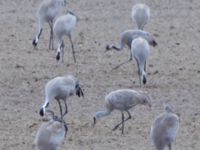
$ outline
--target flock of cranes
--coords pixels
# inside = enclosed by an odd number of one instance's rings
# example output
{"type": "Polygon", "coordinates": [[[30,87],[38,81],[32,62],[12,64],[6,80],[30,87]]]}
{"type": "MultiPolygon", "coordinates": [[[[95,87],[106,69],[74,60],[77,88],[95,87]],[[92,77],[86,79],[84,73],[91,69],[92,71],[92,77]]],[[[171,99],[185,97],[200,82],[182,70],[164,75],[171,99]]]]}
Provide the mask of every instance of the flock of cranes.
{"type": "MultiPolygon", "coordinates": [[[[67,98],[71,96],[76,95],[80,97],[84,95],[83,91],[80,86],[78,79],[72,75],[67,75],[69,76],[57,77],[48,82],[45,87],[45,98],[44,103],[40,110],[40,115],[43,116],[47,113],[51,113],[51,120],[42,124],[37,133],[35,140],[36,146],[38,150],[56,150],[63,141],[67,133],[68,127],[64,120],[64,116],[68,114],[67,98]],[[60,113],[60,117],[54,115],[53,111],[47,109],[48,105],[55,100],[58,102],[60,113]],[[63,112],[62,101],[64,103],[65,109],[63,112]]],[[[158,44],[150,32],[144,31],[144,28],[150,18],[150,8],[145,4],[135,4],[132,9],[132,20],[137,24],[137,29],[133,29],[127,30],[121,33],[121,39],[119,45],[110,44],[106,46],[106,51],[113,50],[119,51],[123,49],[126,44],[130,50],[130,58],[112,69],[117,69],[122,65],[129,62],[135,58],[138,68],[138,72],[140,87],[147,82],[146,62],[150,53],[150,45],[154,47],[158,44]]],[[[78,21],[78,17],[73,13],[68,11],[67,13],[57,18],[58,14],[66,3],[66,0],[44,0],[41,4],[38,11],[38,26],[36,35],[32,43],[35,48],[38,44],[42,32],[44,23],[48,23],[50,27],[49,49],[54,49],[54,35],[58,45],[56,55],[57,62],[63,62],[64,52],[64,36],[67,36],[70,40],[74,62],[76,63],[75,51],[71,33],[78,21]]],[[[139,104],[151,107],[151,101],[149,96],[145,93],[141,91],[137,91],[130,89],[120,89],[110,92],[105,98],[105,110],[101,111],[97,111],[93,118],[93,125],[95,125],[99,119],[108,115],[114,110],[118,110],[121,111],[121,120],[113,129],[113,131],[122,126],[122,134],[124,134],[124,128],[125,122],[132,118],[129,110],[139,104]],[[124,112],[125,112],[129,115],[126,119],[124,112]]],[[[179,117],[173,111],[172,106],[166,104],[164,108],[165,112],[156,118],[151,128],[150,136],[157,150],[163,150],[167,146],[171,150],[173,141],[175,140],[179,125],[179,117]]]]}

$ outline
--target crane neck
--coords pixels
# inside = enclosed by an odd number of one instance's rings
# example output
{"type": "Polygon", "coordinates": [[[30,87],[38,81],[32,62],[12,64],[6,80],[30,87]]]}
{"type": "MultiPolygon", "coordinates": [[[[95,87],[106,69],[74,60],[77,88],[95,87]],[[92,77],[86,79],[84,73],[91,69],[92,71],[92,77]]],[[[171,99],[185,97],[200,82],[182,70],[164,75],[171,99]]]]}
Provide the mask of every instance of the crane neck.
{"type": "Polygon", "coordinates": [[[102,111],[100,111],[96,112],[96,113],[95,117],[98,119],[99,119],[106,116],[110,114],[110,111],[106,110],[102,111]]]}

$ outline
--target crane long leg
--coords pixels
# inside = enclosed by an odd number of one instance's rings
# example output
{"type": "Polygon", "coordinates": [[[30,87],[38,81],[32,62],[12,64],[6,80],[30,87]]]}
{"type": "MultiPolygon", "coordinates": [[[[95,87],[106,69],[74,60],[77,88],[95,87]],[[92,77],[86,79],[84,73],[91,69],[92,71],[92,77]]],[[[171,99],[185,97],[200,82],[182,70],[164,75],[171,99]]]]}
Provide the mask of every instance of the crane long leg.
{"type": "Polygon", "coordinates": [[[64,41],[62,39],[61,48],[60,46],[61,54],[61,61],[64,62],[64,41]]]}
{"type": "Polygon", "coordinates": [[[123,124],[124,121],[124,124],[127,120],[131,119],[131,115],[129,111],[128,110],[126,111],[128,115],[128,118],[123,121],[122,121],[113,128],[113,132],[114,131],[122,124],[123,124]]]}
{"type": "Polygon", "coordinates": [[[124,134],[124,122],[125,124],[124,117],[124,113],[122,111],[122,134],[124,134]]]}
{"type": "Polygon", "coordinates": [[[49,50],[52,49],[53,49],[53,22],[51,21],[49,21],[50,31],[49,45],[49,50]]]}
{"type": "Polygon", "coordinates": [[[51,35],[52,31],[51,32],[52,28],[50,22],[49,23],[50,28],[50,32],[49,45],[49,51],[51,48],[51,43],[52,33],[51,35]]]}
{"type": "Polygon", "coordinates": [[[51,31],[52,37],[52,51],[54,48],[54,41],[53,43],[54,39],[53,28],[53,21],[52,23],[52,27],[51,31]]]}
{"type": "Polygon", "coordinates": [[[131,57],[129,60],[125,61],[118,65],[113,68],[112,68],[111,72],[112,71],[119,68],[121,66],[131,61],[132,59],[131,57]]]}
{"type": "Polygon", "coordinates": [[[63,117],[68,113],[68,109],[67,105],[66,100],[64,101],[65,107],[65,111],[63,115],[63,117]]]}
{"type": "Polygon", "coordinates": [[[172,148],[171,144],[168,144],[169,150],[172,150],[172,148]]]}
{"type": "Polygon", "coordinates": [[[139,61],[136,59],[137,64],[138,68],[138,73],[140,85],[140,89],[142,85],[142,82],[140,76],[140,72],[139,61]]]}
{"type": "Polygon", "coordinates": [[[72,35],[69,35],[69,39],[71,44],[73,57],[75,64],[76,62],[75,54],[73,42],[71,36],[72,35]]]}
{"type": "Polygon", "coordinates": [[[63,119],[62,108],[61,104],[59,99],[57,99],[57,101],[59,105],[61,117],[61,121],[63,119]]]}
{"type": "Polygon", "coordinates": [[[110,71],[112,71],[127,63],[131,61],[132,59],[132,54],[130,50],[130,56],[129,60],[123,62],[115,67],[110,71]]]}

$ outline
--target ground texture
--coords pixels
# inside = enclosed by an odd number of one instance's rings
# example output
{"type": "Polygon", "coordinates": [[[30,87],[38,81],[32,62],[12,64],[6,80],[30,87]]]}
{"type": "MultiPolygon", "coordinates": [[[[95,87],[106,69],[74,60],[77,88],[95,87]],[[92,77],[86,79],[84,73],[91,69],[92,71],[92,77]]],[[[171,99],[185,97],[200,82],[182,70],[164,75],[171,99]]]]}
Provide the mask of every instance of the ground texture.
{"type": "MultiPolygon", "coordinates": [[[[75,96],[68,99],[68,104],[69,112],[65,119],[69,126],[69,131],[65,140],[59,149],[84,150],[110,150],[114,149],[135,150],[153,150],[155,149],[151,142],[149,135],[151,125],[153,121],[159,114],[163,112],[163,103],[168,102],[174,106],[176,112],[180,114],[181,121],[180,128],[176,141],[173,146],[175,150],[198,150],[200,146],[200,61],[200,46],[199,42],[200,36],[200,2],[197,0],[153,0],[149,1],[129,0],[69,0],[65,10],[71,10],[79,16],[80,20],[76,28],[73,33],[73,39],[78,63],[74,64],[69,41],[66,37],[64,64],[57,65],[55,57],[55,50],[48,51],[49,27],[45,25],[43,33],[37,49],[33,48],[32,43],[36,30],[36,13],[40,0],[0,0],[0,46],[0,93],[1,97],[0,108],[0,150],[29,150],[34,149],[34,139],[37,131],[44,120],[39,115],[39,110],[44,101],[44,87],[48,80],[60,75],[74,74],[80,81],[85,94],[85,98],[79,98],[75,96]],[[146,86],[140,89],[137,73],[137,67],[135,61],[111,72],[112,67],[129,58],[129,51],[127,47],[122,51],[118,52],[114,51],[105,52],[105,46],[110,43],[118,44],[120,33],[127,29],[137,28],[130,18],[132,5],[139,2],[144,2],[150,6],[151,10],[151,18],[145,29],[154,35],[159,45],[155,48],[151,48],[150,56],[147,63],[148,81],[146,86]],[[103,109],[105,95],[111,91],[121,88],[128,88],[147,91],[152,99],[152,111],[144,106],[138,106],[131,110],[133,118],[125,124],[125,134],[121,135],[120,129],[112,133],[111,129],[121,120],[121,112],[115,111],[109,116],[102,119],[93,129],[92,124],[92,119],[95,112],[103,109]]],[[[58,111],[58,107],[56,103],[51,103],[50,108],[58,111]]]]}

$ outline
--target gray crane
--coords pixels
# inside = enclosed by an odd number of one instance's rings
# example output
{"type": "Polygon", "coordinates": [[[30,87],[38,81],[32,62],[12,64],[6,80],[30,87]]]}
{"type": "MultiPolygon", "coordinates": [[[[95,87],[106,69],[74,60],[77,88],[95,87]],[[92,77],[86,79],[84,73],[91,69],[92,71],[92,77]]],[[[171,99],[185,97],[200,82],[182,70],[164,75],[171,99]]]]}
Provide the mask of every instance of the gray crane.
{"type": "Polygon", "coordinates": [[[70,75],[66,76],[60,77],[57,77],[51,80],[46,84],[45,89],[45,101],[41,109],[40,110],[40,115],[42,116],[45,114],[46,108],[53,99],[57,100],[60,109],[61,119],[63,119],[62,117],[66,115],[68,111],[67,104],[67,98],[76,94],[78,97],[84,96],[83,92],[79,84],[79,82],[74,76],[70,75]],[[65,105],[65,111],[63,114],[62,109],[62,108],[60,100],[63,100],[65,105]]]}
{"type": "Polygon", "coordinates": [[[37,13],[38,22],[37,23],[37,33],[32,43],[34,47],[36,47],[38,43],[38,42],[43,30],[44,23],[48,23],[50,27],[50,34],[49,45],[49,49],[53,49],[53,23],[55,18],[61,10],[62,6],[66,4],[66,0],[43,0],[43,2],[41,3],[37,13]]]}
{"type": "Polygon", "coordinates": [[[150,135],[153,142],[157,150],[164,150],[165,147],[168,146],[169,150],[173,149],[172,148],[172,144],[175,140],[179,127],[180,121],[179,116],[173,112],[172,107],[168,104],[166,104],[164,110],[165,108],[165,112],[156,118],[151,127],[151,131],[150,135]]]}
{"type": "Polygon", "coordinates": [[[52,114],[52,119],[47,122],[42,124],[39,129],[36,135],[35,140],[36,149],[39,150],[57,150],[58,148],[64,140],[64,139],[66,136],[68,129],[67,125],[64,120],[62,120],[56,116],[55,117],[53,111],[47,111],[52,114]]]}
{"type": "MultiPolygon", "coordinates": [[[[127,30],[123,32],[122,31],[120,38],[121,38],[120,43],[118,46],[112,45],[114,44],[108,45],[106,47],[106,51],[112,50],[113,49],[117,51],[121,51],[124,47],[126,45],[128,46],[131,51],[131,46],[132,40],[136,38],[141,37],[147,40],[150,45],[154,47],[158,44],[157,43],[152,35],[148,32],[141,30],[127,30]]],[[[130,50],[130,56],[129,60],[126,61],[118,65],[112,69],[112,70],[116,69],[125,64],[131,61],[132,59],[132,55],[130,50]]]]}
{"type": "Polygon", "coordinates": [[[121,124],[122,126],[122,134],[124,134],[124,126],[125,122],[131,119],[131,115],[129,111],[129,110],[139,104],[145,105],[149,105],[147,106],[151,107],[150,99],[147,95],[140,91],[137,91],[129,89],[118,89],[120,90],[113,91],[108,94],[105,98],[105,106],[106,110],[96,112],[96,113],[93,119],[94,121],[94,125],[96,124],[97,120],[110,114],[114,109],[121,111],[122,119],[122,121],[113,128],[113,131],[117,129],[121,124]],[[124,114],[124,111],[127,112],[128,116],[125,120],[124,114]]]}
{"type": "Polygon", "coordinates": [[[74,62],[76,62],[74,47],[74,45],[71,36],[72,31],[76,25],[78,20],[77,16],[73,13],[69,11],[68,10],[67,14],[60,16],[55,22],[53,29],[55,35],[58,42],[58,45],[56,57],[57,61],[59,61],[61,56],[61,60],[63,63],[64,51],[64,36],[68,36],[69,39],[71,44],[72,51],[74,62]]]}
{"type": "Polygon", "coordinates": [[[150,50],[150,48],[148,42],[144,39],[140,37],[137,38],[132,41],[131,47],[132,57],[134,57],[137,63],[138,67],[138,72],[140,84],[140,88],[142,86],[142,82],[144,84],[146,84],[147,80],[146,67],[146,61],[148,57],[150,50]]]}

